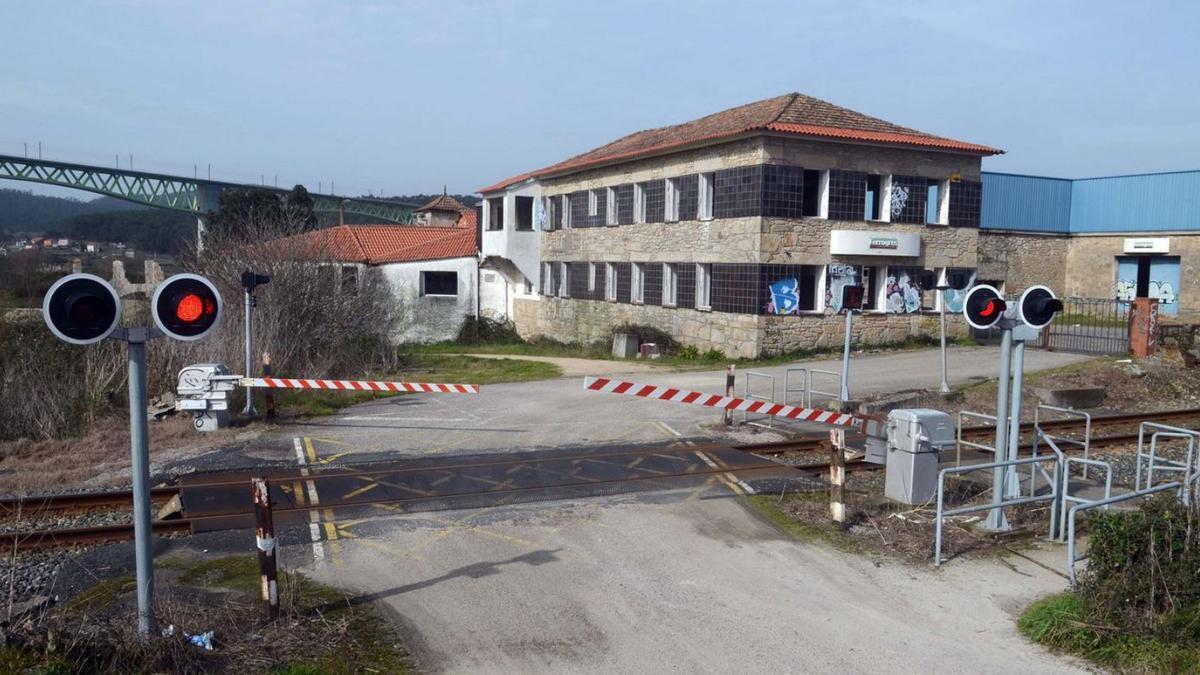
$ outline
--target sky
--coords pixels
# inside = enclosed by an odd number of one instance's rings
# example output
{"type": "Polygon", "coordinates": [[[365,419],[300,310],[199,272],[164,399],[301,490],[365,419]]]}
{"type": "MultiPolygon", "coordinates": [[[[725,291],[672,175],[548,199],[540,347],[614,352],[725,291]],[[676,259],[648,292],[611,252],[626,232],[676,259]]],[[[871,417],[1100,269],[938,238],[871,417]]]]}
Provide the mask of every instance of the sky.
{"type": "MultiPolygon", "coordinates": [[[[164,172],[232,181],[331,188],[342,194],[469,193],[508,176],[550,164],[640,129],[681,122],[733,106],[796,91],[927,132],[1003,148],[1007,154],[984,160],[984,170],[1075,177],[1200,168],[1200,50],[1193,31],[1200,22],[1200,2],[943,1],[715,2],[707,1],[439,1],[203,0],[3,0],[0,17],[0,154],[36,154],[39,141],[45,158],[124,167],[164,172]]],[[[0,181],[0,187],[30,189],[34,184],[0,181]]]]}

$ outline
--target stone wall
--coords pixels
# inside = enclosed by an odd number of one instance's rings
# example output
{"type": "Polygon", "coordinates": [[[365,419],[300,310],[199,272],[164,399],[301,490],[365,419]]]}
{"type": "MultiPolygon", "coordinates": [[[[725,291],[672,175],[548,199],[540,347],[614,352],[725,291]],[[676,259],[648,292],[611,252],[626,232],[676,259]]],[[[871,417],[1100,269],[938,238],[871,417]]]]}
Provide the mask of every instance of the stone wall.
{"type": "Polygon", "coordinates": [[[692,309],[626,304],[601,301],[544,297],[536,301],[518,299],[514,301],[514,323],[523,338],[543,336],[566,342],[611,342],[612,328],[625,323],[651,326],[669,333],[683,344],[695,346],[701,352],[716,348],[731,357],[753,357],[759,354],[759,316],[751,315],[701,311],[692,309]]]}
{"type": "Polygon", "coordinates": [[[976,268],[979,231],[975,228],[914,225],[864,221],[839,221],[816,218],[796,219],[763,219],[761,239],[761,262],[824,265],[831,261],[830,240],[831,230],[846,230],[915,233],[921,235],[922,245],[921,256],[917,258],[880,256],[838,256],[832,260],[849,264],[919,266],[931,269],[942,267],[976,268]]]}
{"type": "MultiPolygon", "coordinates": [[[[1019,294],[1031,285],[1040,284],[1048,286],[1058,295],[1076,295],[1067,279],[1068,254],[1075,241],[1063,235],[1034,234],[983,230],[979,232],[978,249],[978,278],[982,280],[994,280],[1004,282],[1007,295],[1019,294]]],[[[1089,295],[1086,297],[1110,297],[1111,289],[1099,295],[1089,295]]]]}
{"type": "MultiPolygon", "coordinates": [[[[824,315],[781,316],[759,316],[761,331],[760,353],[765,356],[791,353],[806,349],[840,347],[844,342],[845,315],[828,313],[824,315]]],[[[900,314],[867,313],[854,315],[852,343],[857,346],[892,344],[923,335],[936,338],[939,334],[939,318],[936,313],[900,314]]],[[[947,334],[951,337],[965,337],[969,331],[962,316],[947,314],[947,334]]]]}
{"type": "Polygon", "coordinates": [[[596,189],[621,184],[648,181],[742,166],[750,166],[764,163],[763,137],[740,140],[657,157],[650,157],[612,166],[598,168],[557,178],[549,178],[542,181],[542,195],[556,195],[581,190],[596,189]]]}
{"type": "Polygon", "coordinates": [[[956,173],[966,180],[980,181],[981,159],[979,155],[920,150],[797,139],[779,136],[766,138],[763,152],[770,162],[794,165],[810,169],[840,169],[882,174],[908,175],[943,180],[956,173]]]}

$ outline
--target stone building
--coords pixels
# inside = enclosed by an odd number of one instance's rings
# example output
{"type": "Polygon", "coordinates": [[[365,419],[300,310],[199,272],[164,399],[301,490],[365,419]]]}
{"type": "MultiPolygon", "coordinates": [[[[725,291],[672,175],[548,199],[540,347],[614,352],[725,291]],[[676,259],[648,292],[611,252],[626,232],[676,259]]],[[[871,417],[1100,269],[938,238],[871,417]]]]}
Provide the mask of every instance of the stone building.
{"type": "Polygon", "coordinates": [[[1128,300],[1138,297],[1159,298],[1161,315],[1191,322],[1200,318],[1200,170],[1081,179],[1066,179],[985,172],[979,255],[980,276],[1000,283],[1012,295],[1035,283],[1045,284],[1063,296],[1128,300]]]}
{"type": "MultiPolygon", "coordinates": [[[[510,317],[523,335],[582,341],[606,340],[618,324],[650,325],[670,332],[682,343],[735,356],[755,356],[837,344],[842,337],[841,288],[859,284],[866,290],[865,312],[854,326],[859,344],[892,342],[936,330],[939,297],[931,288],[941,278],[955,287],[946,296],[948,310],[957,311],[963,292],[977,276],[981,195],[981,159],[1000,150],[916,131],[794,92],[738,107],[678,125],[637,132],[570,159],[483,188],[482,253],[496,272],[492,284],[503,289],[504,302],[495,304],[493,313],[510,317]]],[[[481,287],[481,295],[501,295],[481,287]]]]}

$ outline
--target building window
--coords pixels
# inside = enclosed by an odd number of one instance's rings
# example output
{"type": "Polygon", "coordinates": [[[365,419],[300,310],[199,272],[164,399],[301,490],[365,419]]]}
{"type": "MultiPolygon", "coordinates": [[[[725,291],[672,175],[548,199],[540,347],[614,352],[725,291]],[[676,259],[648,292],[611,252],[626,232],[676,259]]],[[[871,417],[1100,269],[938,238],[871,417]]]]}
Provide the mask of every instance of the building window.
{"type": "Polygon", "coordinates": [[[646,190],[644,184],[638,183],[634,185],[634,189],[633,221],[636,223],[646,223],[646,207],[647,203],[646,196],[646,190]]]}
{"type": "Polygon", "coordinates": [[[440,296],[453,297],[458,295],[458,277],[457,272],[437,271],[422,271],[421,276],[421,296],[440,296]]]}
{"type": "Polygon", "coordinates": [[[617,192],[615,188],[610,187],[606,189],[606,206],[605,219],[606,225],[615,225],[618,223],[617,192]]]}
{"type": "Polygon", "coordinates": [[[534,295],[534,289],[532,281],[527,278],[523,278],[523,295],[534,295]]]}
{"type": "Polygon", "coordinates": [[[521,231],[533,231],[533,216],[534,198],[529,196],[515,196],[516,216],[516,225],[515,229],[521,231]]]}
{"type": "Polygon", "coordinates": [[[554,289],[553,282],[552,263],[547,262],[543,264],[542,287],[542,294],[545,296],[553,295],[554,289]]]}
{"type": "Polygon", "coordinates": [[[573,226],[570,206],[570,197],[567,193],[562,196],[562,222],[564,228],[570,228],[573,226]]]}
{"type": "Polygon", "coordinates": [[[882,176],[878,175],[867,175],[866,190],[864,204],[864,220],[872,221],[876,221],[881,219],[882,176]]]}
{"type": "Polygon", "coordinates": [[[935,289],[937,274],[917,267],[899,266],[888,266],[886,270],[886,279],[884,283],[884,301],[883,310],[888,313],[917,313],[923,311],[931,311],[935,309],[934,299],[936,294],[935,289]]]}
{"type": "Polygon", "coordinates": [[[712,265],[707,263],[696,264],[696,277],[695,308],[702,310],[711,310],[712,272],[712,265]]]}
{"type": "Polygon", "coordinates": [[[821,192],[821,171],[817,170],[804,170],[803,175],[802,200],[802,215],[806,217],[820,217],[821,192]]]}
{"type": "Polygon", "coordinates": [[[644,302],[645,279],[645,271],[643,263],[632,263],[631,299],[633,303],[640,304],[644,302]]]}
{"type": "Polygon", "coordinates": [[[570,268],[568,264],[564,262],[559,262],[559,276],[558,297],[569,297],[569,276],[570,268]]]}
{"type": "Polygon", "coordinates": [[[504,200],[502,196],[501,198],[487,200],[489,209],[488,231],[494,231],[503,230],[504,226],[503,217],[504,219],[504,200]]]}
{"type": "Polygon", "coordinates": [[[548,196],[543,198],[543,204],[545,220],[543,225],[543,229],[548,231],[556,229],[557,224],[555,218],[556,214],[555,207],[555,201],[553,197],[548,196]]]}
{"type": "Polygon", "coordinates": [[[590,295],[596,291],[597,267],[596,263],[588,262],[588,291],[590,295]]]}
{"type": "Polygon", "coordinates": [[[679,221],[680,205],[680,186],[678,178],[666,179],[664,186],[665,192],[665,207],[664,221],[667,222],[679,221]]]}
{"type": "Polygon", "coordinates": [[[678,288],[678,270],[676,265],[671,263],[663,263],[663,270],[662,293],[662,304],[665,306],[676,306],[677,302],[678,288]]]}
{"type": "Polygon", "coordinates": [[[699,178],[698,199],[698,218],[701,220],[713,219],[713,201],[715,177],[715,173],[702,173],[699,178]]]}
{"type": "Polygon", "coordinates": [[[598,215],[599,194],[599,190],[590,190],[588,193],[588,214],[591,218],[598,215]]]}
{"type": "Polygon", "coordinates": [[[611,301],[615,301],[617,296],[617,275],[616,266],[611,263],[605,263],[606,268],[605,281],[605,299],[611,301]]]}
{"type": "Polygon", "coordinates": [[[928,184],[926,211],[926,222],[932,224],[947,224],[949,181],[940,181],[930,180],[928,184]]]}

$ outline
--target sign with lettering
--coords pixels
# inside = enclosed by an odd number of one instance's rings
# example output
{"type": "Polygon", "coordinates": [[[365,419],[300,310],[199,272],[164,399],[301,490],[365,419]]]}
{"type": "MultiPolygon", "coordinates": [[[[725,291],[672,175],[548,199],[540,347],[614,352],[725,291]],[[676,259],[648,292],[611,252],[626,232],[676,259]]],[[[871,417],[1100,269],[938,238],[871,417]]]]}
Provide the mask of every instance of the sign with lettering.
{"type": "Polygon", "coordinates": [[[914,257],[920,256],[921,248],[921,235],[916,233],[845,230],[832,230],[830,244],[831,255],[914,257]]]}
{"type": "Polygon", "coordinates": [[[1169,238],[1165,237],[1159,238],[1128,238],[1124,239],[1124,253],[1163,254],[1170,252],[1169,243],[1169,238]]]}

